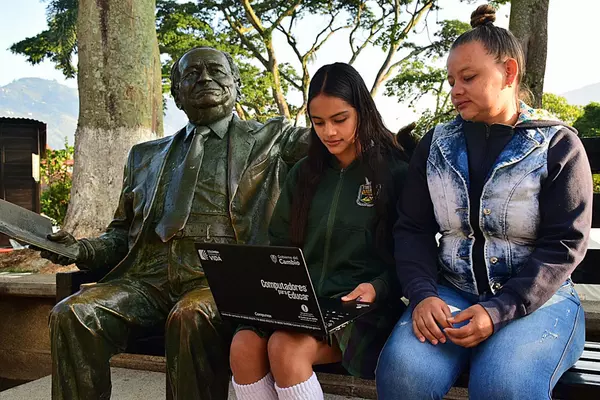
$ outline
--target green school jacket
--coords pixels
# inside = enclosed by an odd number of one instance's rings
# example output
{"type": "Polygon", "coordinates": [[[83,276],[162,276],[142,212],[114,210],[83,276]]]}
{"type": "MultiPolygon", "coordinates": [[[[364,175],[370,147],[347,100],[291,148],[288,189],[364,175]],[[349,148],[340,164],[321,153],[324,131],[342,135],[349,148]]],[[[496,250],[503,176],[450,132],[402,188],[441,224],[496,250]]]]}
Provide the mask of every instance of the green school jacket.
{"type": "MultiPolygon", "coordinates": [[[[351,291],[360,283],[369,282],[375,287],[378,301],[385,300],[393,289],[397,288],[394,265],[384,261],[374,248],[373,237],[373,220],[375,215],[373,188],[365,176],[365,170],[360,160],[356,160],[345,169],[340,168],[336,162],[331,162],[317,189],[310,208],[303,251],[316,293],[321,297],[340,297],[351,291]]],[[[290,217],[292,198],[295,192],[300,166],[306,161],[306,157],[296,164],[289,173],[274,211],[269,231],[271,245],[290,245],[290,217]]],[[[408,165],[400,160],[390,160],[391,181],[383,184],[382,192],[392,197],[389,218],[396,218],[395,207],[408,165]]],[[[393,249],[389,247],[390,255],[393,249]]]]}

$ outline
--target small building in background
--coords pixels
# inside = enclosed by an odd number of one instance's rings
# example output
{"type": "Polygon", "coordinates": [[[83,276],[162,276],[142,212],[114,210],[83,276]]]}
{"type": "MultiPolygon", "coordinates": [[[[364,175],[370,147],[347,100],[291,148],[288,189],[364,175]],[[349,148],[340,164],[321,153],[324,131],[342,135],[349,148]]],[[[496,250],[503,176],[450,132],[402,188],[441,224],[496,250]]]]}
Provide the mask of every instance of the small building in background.
{"type": "MultiPolygon", "coordinates": [[[[35,212],[40,213],[40,159],[44,157],[46,146],[46,124],[37,120],[21,118],[0,117],[0,198],[35,212]]],[[[8,246],[8,238],[0,233],[0,247],[8,246]]]]}

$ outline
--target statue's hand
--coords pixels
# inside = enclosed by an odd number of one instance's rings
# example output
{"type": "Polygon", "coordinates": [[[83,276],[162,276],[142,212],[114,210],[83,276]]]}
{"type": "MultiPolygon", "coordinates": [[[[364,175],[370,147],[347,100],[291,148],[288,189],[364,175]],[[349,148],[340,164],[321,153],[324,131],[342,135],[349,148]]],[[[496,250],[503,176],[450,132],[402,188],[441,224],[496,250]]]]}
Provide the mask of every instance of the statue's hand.
{"type": "Polygon", "coordinates": [[[77,258],[70,258],[45,250],[41,250],[40,256],[53,262],[51,263],[62,265],[69,265],[81,261],[82,248],[82,244],[69,233],[62,230],[55,233],[47,235],[48,240],[66,245],[73,253],[77,254],[77,258]]]}

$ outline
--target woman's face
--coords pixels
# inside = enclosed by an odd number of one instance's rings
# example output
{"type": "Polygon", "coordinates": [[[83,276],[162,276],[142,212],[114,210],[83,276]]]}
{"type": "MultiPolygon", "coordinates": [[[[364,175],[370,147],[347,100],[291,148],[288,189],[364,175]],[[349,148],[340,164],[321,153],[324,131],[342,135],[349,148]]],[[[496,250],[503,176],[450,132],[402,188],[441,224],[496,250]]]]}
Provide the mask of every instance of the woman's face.
{"type": "Polygon", "coordinates": [[[309,108],[312,124],[317,135],[328,150],[332,154],[337,158],[344,167],[350,164],[357,157],[356,135],[358,120],[356,109],[348,103],[342,99],[324,94],[319,94],[310,101],[309,108]]]}
{"type": "Polygon", "coordinates": [[[515,60],[511,58],[504,62],[498,62],[494,56],[489,54],[480,41],[474,41],[459,46],[451,51],[447,61],[448,81],[451,87],[451,101],[463,119],[488,123],[506,123],[504,116],[510,108],[516,106],[516,89],[517,64],[515,60]]]}

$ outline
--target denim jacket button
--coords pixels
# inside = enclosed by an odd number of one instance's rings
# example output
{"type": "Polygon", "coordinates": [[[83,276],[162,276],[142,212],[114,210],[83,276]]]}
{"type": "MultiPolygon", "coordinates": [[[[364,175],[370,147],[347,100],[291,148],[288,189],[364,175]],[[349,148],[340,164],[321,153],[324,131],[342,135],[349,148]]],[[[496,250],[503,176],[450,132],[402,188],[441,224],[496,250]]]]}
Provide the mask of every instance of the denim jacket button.
{"type": "Polygon", "coordinates": [[[492,284],[492,289],[495,291],[497,291],[502,288],[502,285],[498,282],[492,284]]]}
{"type": "Polygon", "coordinates": [[[498,258],[496,257],[492,257],[491,256],[490,261],[492,264],[496,264],[498,262],[498,258]]]}
{"type": "Polygon", "coordinates": [[[490,215],[492,213],[491,209],[487,208],[486,207],[483,211],[484,214],[486,215],[490,215]]]}

